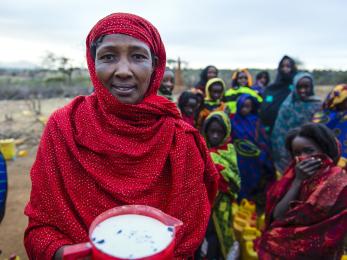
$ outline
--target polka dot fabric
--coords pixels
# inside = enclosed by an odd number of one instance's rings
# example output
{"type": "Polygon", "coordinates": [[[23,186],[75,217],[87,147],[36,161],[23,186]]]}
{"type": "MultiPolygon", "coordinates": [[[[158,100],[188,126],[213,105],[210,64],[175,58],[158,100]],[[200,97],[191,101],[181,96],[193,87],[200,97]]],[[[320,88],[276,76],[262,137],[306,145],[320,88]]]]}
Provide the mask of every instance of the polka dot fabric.
{"type": "Polygon", "coordinates": [[[165,50],[157,30],[148,22],[142,18],[129,14],[112,14],[98,22],[87,37],[87,60],[91,78],[96,90],[93,95],[85,97],[76,97],[71,103],[55,112],[50,118],[43,133],[36,160],[31,170],[32,188],[30,200],[26,206],[25,213],[29,218],[29,223],[25,233],[24,242],[30,259],[50,259],[61,246],[88,241],[88,229],[92,221],[101,213],[116,206],[132,204],[140,204],[153,206],[181,220],[184,224],[177,235],[175,254],[176,259],[184,259],[193,254],[203,238],[209,217],[211,205],[215,196],[217,188],[218,174],[211,160],[205,143],[199,133],[181,119],[174,104],[166,99],[156,95],[165,67],[165,50]],[[145,42],[160,60],[152,76],[148,93],[141,103],[134,105],[123,104],[117,101],[96,78],[93,61],[89,53],[89,47],[92,41],[103,34],[120,33],[132,36],[145,42]]]}

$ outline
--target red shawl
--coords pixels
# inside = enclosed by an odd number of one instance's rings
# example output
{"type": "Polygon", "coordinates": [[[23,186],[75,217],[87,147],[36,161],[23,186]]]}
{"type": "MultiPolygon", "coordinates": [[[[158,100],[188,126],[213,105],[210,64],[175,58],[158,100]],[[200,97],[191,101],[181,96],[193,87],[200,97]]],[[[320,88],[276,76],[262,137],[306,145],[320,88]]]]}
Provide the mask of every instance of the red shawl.
{"type": "Polygon", "coordinates": [[[194,115],[190,116],[188,116],[182,113],[182,119],[187,123],[193,127],[195,127],[195,122],[194,115]]]}
{"type": "Polygon", "coordinates": [[[165,67],[165,50],[157,30],[147,21],[135,15],[115,13],[99,21],[91,31],[87,39],[87,58],[90,75],[95,88],[95,95],[77,97],[71,103],[55,112],[50,118],[44,131],[35,162],[31,170],[32,188],[30,200],[24,212],[29,218],[29,223],[25,233],[25,246],[30,259],[51,259],[60,246],[88,241],[88,228],[96,216],[105,211],[116,206],[130,204],[141,204],[153,206],[181,220],[184,224],[177,237],[176,257],[184,257],[192,255],[203,239],[209,218],[211,205],[217,190],[218,174],[210,158],[206,145],[198,131],[184,123],[180,116],[175,104],[162,97],[156,95],[165,67]],[[142,103],[135,105],[123,104],[117,101],[99,81],[95,75],[94,62],[89,51],[92,41],[102,35],[120,33],[132,36],[146,43],[158,58],[159,62],[154,71],[148,92],[142,103]]]}
{"type": "Polygon", "coordinates": [[[286,214],[284,219],[271,221],[273,212],[277,204],[288,191],[295,176],[294,168],[296,163],[292,163],[281,180],[274,184],[268,193],[268,199],[266,209],[266,227],[264,233],[257,243],[257,248],[260,259],[341,259],[333,257],[340,257],[342,248],[343,239],[347,233],[347,173],[340,168],[335,166],[333,162],[329,158],[325,157],[322,169],[313,176],[302,183],[299,195],[298,200],[292,202],[289,209],[286,214]]]}

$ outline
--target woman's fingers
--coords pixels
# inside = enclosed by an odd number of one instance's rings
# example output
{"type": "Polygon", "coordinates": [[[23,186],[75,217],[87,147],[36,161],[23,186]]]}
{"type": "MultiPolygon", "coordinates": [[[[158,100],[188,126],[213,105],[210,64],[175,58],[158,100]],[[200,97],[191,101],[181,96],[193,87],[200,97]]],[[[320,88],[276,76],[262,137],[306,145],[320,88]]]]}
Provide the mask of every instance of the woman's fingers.
{"type": "Polygon", "coordinates": [[[301,169],[305,174],[310,175],[314,174],[317,170],[321,167],[322,163],[320,160],[314,160],[316,161],[312,161],[308,163],[303,166],[302,167],[301,169]]]}
{"type": "Polygon", "coordinates": [[[318,159],[312,158],[314,159],[309,159],[305,160],[300,163],[299,167],[303,169],[309,167],[310,167],[317,164],[317,165],[321,165],[322,161],[319,159],[318,159]]]}
{"type": "Polygon", "coordinates": [[[298,175],[299,173],[302,177],[301,178],[305,179],[315,174],[317,170],[321,167],[322,163],[321,159],[312,157],[307,159],[306,159],[297,164],[296,170],[297,169],[298,171],[298,175]]]}
{"type": "Polygon", "coordinates": [[[310,176],[316,173],[317,171],[318,169],[319,171],[320,165],[315,165],[310,167],[306,169],[305,170],[305,174],[310,175],[310,176]]]}

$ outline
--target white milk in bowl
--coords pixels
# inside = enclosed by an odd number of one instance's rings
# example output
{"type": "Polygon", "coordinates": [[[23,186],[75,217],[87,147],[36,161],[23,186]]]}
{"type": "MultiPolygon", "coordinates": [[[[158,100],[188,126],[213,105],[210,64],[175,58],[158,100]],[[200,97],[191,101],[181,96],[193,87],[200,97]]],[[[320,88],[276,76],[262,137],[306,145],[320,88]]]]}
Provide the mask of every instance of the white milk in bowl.
{"type": "Polygon", "coordinates": [[[173,239],[174,227],[168,226],[157,220],[146,216],[133,214],[125,214],[111,217],[98,224],[92,232],[92,242],[102,252],[112,256],[120,258],[133,259],[147,257],[160,252],[166,248],[173,239]]]}

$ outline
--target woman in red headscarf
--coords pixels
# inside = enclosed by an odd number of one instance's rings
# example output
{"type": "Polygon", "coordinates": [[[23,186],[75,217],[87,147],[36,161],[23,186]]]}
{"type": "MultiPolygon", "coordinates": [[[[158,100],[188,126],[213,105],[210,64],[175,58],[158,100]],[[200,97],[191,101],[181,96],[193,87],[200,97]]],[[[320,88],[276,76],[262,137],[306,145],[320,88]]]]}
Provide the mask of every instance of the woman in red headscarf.
{"type": "Polygon", "coordinates": [[[25,234],[24,242],[30,259],[50,259],[58,256],[64,246],[88,241],[88,228],[96,216],[105,211],[116,206],[131,204],[141,204],[155,207],[185,223],[177,235],[175,257],[184,258],[191,256],[202,241],[209,218],[211,206],[216,192],[218,175],[210,158],[205,143],[197,131],[182,120],[174,103],[156,94],[163,76],[166,60],[165,50],[159,34],[154,26],[144,19],[131,14],[115,13],[100,20],[91,31],[86,39],[88,69],[96,92],[89,96],[76,97],[71,103],[52,114],[44,131],[35,162],[31,170],[32,188],[30,200],[24,212],[30,218],[25,234]]]}
{"type": "Polygon", "coordinates": [[[292,129],[288,134],[286,140],[286,147],[294,159],[282,178],[270,188],[267,194],[266,211],[266,227],[261,237],[256,244],[260,260],[272,260],[279,259],[283,260],[318,259],[330,260],[340,259],[343,252],[343,244],[347,234],[347,172],[336,165],[340,156],[339,146],[333,132],[324,125],[309,123],[298,128],[292,129]]]}

